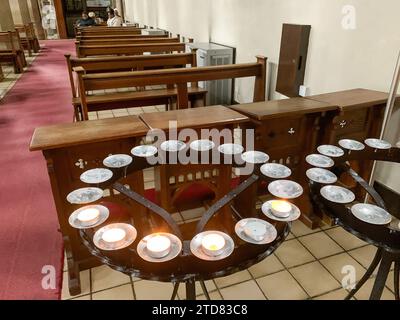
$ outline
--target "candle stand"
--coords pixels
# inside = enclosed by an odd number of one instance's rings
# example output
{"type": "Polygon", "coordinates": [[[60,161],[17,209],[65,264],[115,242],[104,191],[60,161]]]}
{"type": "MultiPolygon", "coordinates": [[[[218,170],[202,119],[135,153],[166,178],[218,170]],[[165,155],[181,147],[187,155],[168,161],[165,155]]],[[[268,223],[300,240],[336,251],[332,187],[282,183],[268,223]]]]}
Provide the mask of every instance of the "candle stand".
{"type": "MultiPolygon", "coordinates": [[[[214,203],[208,208],[199,221],[180,223],[174,220],[169,212],[130,189],[123,183],[124,179],[138,171],[156,166],[151,164],[145,156],[132,152],[133,161],[127,160],[128,155],[115,155],[122,161],[113,163],[108,162],[108,169],[113,173],[111,178],[103,176],[104,183],[98,174],[92,182],[101,190],[109,188],[114,190],[116,196],[107,199],[82,197],[76,203],[79,212],[83,209],[82,205],[98,205],[108,209],[109,215],[106,220],[91,226],[78,226],[83,243],[88,250],[104,264],[127,275],[148,280],[174,283],[172,299],[176,299],[180,283],[186,284],[186,299],[196,300],[196,282],[199,282],[206,298],[210,299],[205,285],[205,281],[239,272],[261,261],[273,253],[286,238],[290,231],[292,221],[298,219],[300,212],[296,205],[288,201],[300,197],[303,191],[300,185],[288,180],[277,180],[281,171],[287,179],[289,169],[281,164],[277,173],[269,177],[264,174],[268,159],[267,154],[262,154],[262,161],[257,160],[258,153],[252,158],[252,154],[219,154],[221,165],[233,168],[242,168],[250,162],[254,165],[252,173],[242,177],[241,182],[220,199],[215,199],[214,203]],[[257,191],[260,181],[270,185],[276,198],[283,199],[292,207],[286,216],[274,216],[268,203],[264,204],[261,212],[255,210],[257,203],[257,191]],[[107,227],[126,226],[126,242],[120,243],[121,238],[115,238],[115,243],[110,243],[110,236],[105,237],[107,227]],[[155,252],[154,246],[150,246],[148,239],[154,237],[162,241],[160,251],[155,252]],[[146,210],[137,210],[138,205],[146,210]],[[277,181],[284,181],[281,186],[277,181]],[[220,240],[213,243],[213,239],[220,240]]],[[[156,165],[181,165],[169,163],[169,157],[163,157],[164,162],[156,165]]],[[[201,157],[201,151],[199,157],[192,166],[196,166],[201,157]]],[[[187,152],[187,148],[178,152],[187,152]]],[[[71,216],[77,216],[75,211],[71,216]]],[[[122,233],[121,229],[115,235],[122,233]]]]}
{"type": "MultiPolygon", "coordinates": [[[[367,164],[377,161],[400,162],[400,149],[392,148],[390,144],[382,140],[372,139],[366,139],[365,144],[351,140],[343,140],[339,143],[344,149],[349,148],[343,152],[338,152],[333,165],[329,167],[331,173],[339,177],[338,186],[347,187],[340,180],[340,177],[349,176],[358,184],[353,190],[361,187],[364,195],[368,194],[367,199],[363,196],[353,197],[350,188],[338,189],[334,186],[325,186],[336,181],[322,182],[321,175],[310,178],[310,188],[313,204],[329,217],[333,219],[334,223],[367,243],[377,247],[377,252],[371,264],[365,274],[345,299],[351,299],[372,275],[376,268],[380,264],[370,297],[371,300],[377,300],[381,298],[386,281],[392,265],[394,264],[394,277],[395,299],[399,300],[400,235],[400,224],[398,212],[387,212],[385,203],[381,196],[359,175],[351,167],[352,161],[360,161],[367,164]]],[[[337,147],[330,146],[332,150],[341,150],[337,147]]],[[[328,179],[328,175],[323,176],[328,179]]]]}

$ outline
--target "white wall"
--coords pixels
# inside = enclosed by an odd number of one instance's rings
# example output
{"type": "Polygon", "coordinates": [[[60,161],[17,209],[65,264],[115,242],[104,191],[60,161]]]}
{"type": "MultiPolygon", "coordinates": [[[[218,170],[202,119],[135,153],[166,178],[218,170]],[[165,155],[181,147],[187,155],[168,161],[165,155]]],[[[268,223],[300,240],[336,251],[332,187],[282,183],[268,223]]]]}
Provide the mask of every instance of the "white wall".
{"type": "MultiPolygon", "coordinates": [[[[275,88],[276,74],[276,66],[278,62],[282,23],[312,24],[305,82],[312,94],[316,94],[360,87],[384,91],[388,91],[391,82],[397,56],[400,49],[400,1],[396,0],[222,0],[126,0],[127,19],[133,21],[158,27],[193,38],[197,41],[211,41],[237,47],[237,63],[255,61],[254,56],[260,54],[268,57],[272,74],[271,88],[275,88]],[[356,29],[343,29],[342,21],[348,16],[341,11],[348,5],[355,6],[356,29]]],[[[237,81],[235,97],[239,102],[250,102],[252,97],[253,81],[244,79],[237,81]]],[[[400,181],[387,165],[379,168],[379,179],[400,193],[400,181]]],[[[396,110],[387,138],[395,143],[400,137],[400,111],[396,110]]],[[[274,99],[282,97],[271,89],[270,97],[274,99]]]]}

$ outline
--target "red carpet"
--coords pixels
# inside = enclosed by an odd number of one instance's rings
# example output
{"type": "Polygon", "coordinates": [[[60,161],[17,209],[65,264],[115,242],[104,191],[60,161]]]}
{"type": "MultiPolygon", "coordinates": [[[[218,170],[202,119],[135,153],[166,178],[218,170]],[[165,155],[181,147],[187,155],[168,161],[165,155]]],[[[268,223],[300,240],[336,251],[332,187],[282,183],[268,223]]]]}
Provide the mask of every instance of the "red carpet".
{"type": "Polygon", "coordinates": [[[30,139],[35,128],[45,125],[72,121],[71,96],[64,54],[69,52],[74,53],[74,42],[61,40],[63,41],[44,41],[45,47],[35,62],[0,103],[0,175],[0,299],[58,299],[61,291],[63,248],[61,234],[56,230],[59,228],[44,158],[40,152],[29,153],[30,139]],[[42,289],[43,266],[54,266],[56,273],[56,289],[46,290],[42,289]]]}

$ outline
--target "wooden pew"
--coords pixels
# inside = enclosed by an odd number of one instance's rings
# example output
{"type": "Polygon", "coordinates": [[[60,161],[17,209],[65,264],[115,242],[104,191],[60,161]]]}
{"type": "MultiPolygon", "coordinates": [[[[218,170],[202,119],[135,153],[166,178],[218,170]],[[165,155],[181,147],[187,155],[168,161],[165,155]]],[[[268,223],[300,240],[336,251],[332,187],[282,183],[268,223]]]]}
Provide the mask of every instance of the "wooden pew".
{"type": "MultiPolygon", "coordinates": [[[[75,83],[73,70],[79,67],[84,69],[87,74],[93,73],[116,72],[137,70],[156,69],[184,67],[188,66],[197,67],[196,52],[195,50],[191,53],[170,54],[158,55],[124,56],[118,57],[86,58],[77,58],[67,54],[66,57],[71,87],[76,120],[81,120],[85,119],[82,115],[81,103],[78,90],[77,91],[78,85],[75,83]]],[[[155,97],[152,99],[148,99],[149,90],[141,95],[147,97],[144,101],[138,102],[141,100],[140,93],[136,93],[138,103],[142,103],[144,105],[153,105],[155,97]]],[[[169,104],[169,101],[163,97],[157,104],[169,104]]],[[[163,94],[158,89],[155,93],[158,95],[163,94]]],[[[100,104],[97,108],[105,108],[104,104],[100,104]]],[[[197,87],[197,83],[193,83],[193,88],[197,87]]],[[[198,94],[200,94],[201,89],[198,89],[198,94]]],[[[90,107],[95,109],[95,104],[90,107]]],[[[202,91],[206,94],[206,91],[202,91]]]]}
{"type": "Polygon", "coordinates": [[[159,43],[137,44],[116,45],[104,46],[99,45],[93,46],[78,46],[79,52],[76,53],[80,58],[92,56],[119,55],[140,55],[146,53],[144,52],[160,53],[185,52],[186,48],[184,43],[178,43],[174,42],[170,43],[159,43]]]}
{"type": "Polygon", "coordinates": [[[97,39],[93,39],[89,40],[85,39],[78,40],[75,42],[76,46],[99,46],[99,45],[103,46],[122,45],[130,44],[151,43],[169,43],[180,42],[180,39],[178,37],[172,38],[160,37],[162,38],[155,37],[151,38],[119,38],[97,39]]]}
{"type": "Polygon", "coordinates": [[[25,24],[21,24],[15,25],[15,30],[19,31],[22,44],[23,45],[25,50],[30,50],[34,52],[34,53],[38,53],[40,49],[40,44],[35,32],[34,26],[32,22],[25,24]]]}
{"type": "Polygon", "coordinates": [[[0,82],[4,80],[4,75],[1,65],[0,66],[0,82]]]}
{"type": "Polygon", "coordinates": [[[129,34],[141,34],[141,29],[133,27],[84,27],[86,28],[81,28],[77,30],[77,35],[94,35],[98,34],[99,35],[106,34],[110,35],[129,34]]]}
{"type": "Polygon", "coordinates": [[[33,39],[30,38],[29,31],[26,25],[15,25],[15,29],[19,34],[21,41],[22,47],[23,45],[24,50],[28,51],[28,54],[30,58],[32,55],[33,47],[32,49],[33,43],[33,39]]]}
{"type": "Polygon", "coordinates": [[[167,95],[177,97],[177,109],[184,109],[189,107],[189,100],[192,104],[192,107],[196,105],[196,92],[199,88],[188,87],[188,83],[192,83],[200,81],[216,80],[233,78],[250,77],[255,76],[254,101],[256,102],[265,100],[266,75],[266,66],[267,58],[258,56],[256,63],[203,67],[199,67],[180,69],[155,70],[131,72],[124,72],[93,74],[86,74],[83,68],[77,69],[80,94],[84,120],[88,119],[88,113],[91,109],[90,106],[94,103],[102,103],[106,104],[112,102],[129,102],[136,97],[137,92],[128,92],[97,95],[95,96],[88,96],[87,91],[100,90],[121,89],[131,87],[140,87],[164,85],[177,87],[173,89],[168,89],[167,95]]]}
{"type": "Polygon", "coordinates": [[[23,48],[20,39],[18,31],[10,31],[8,32],[0,32],[0,63],[4,62],[5,63],[12,63],[14,67],[14,73],[23,73],[23,68],[27,65],[23,48]]]}
{"type": "Polygon", "coordinates": [[[116,35],[100,34],[97,34],[93,35],[80,35],[76,37],[76,41],[89,40],[104,40],[123,39],[127,39],[125,40],[134,39],[141,39],[146,38],[144,39],[153,38],[173,38],[171,37],[173,36],[169,37],[169,34],[161,35],[151,35],[133,34],[135,35],[128,34],[116,35]]]}

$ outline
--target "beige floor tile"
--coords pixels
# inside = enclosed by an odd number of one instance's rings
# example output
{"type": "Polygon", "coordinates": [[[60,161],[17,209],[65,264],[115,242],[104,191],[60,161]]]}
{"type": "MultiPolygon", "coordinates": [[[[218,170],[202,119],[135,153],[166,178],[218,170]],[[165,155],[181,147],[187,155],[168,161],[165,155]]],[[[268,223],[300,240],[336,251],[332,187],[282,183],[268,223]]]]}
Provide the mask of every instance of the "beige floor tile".
{"type": "Polygon", "coordinates": [[[134,283],[134,289],[136,296],[136,300],[170,300],[172,296],[173,290],[173,285],[170,283],[166,283],[151,281],[143,280],[134,283]]]}
{"type": "MultiPolygon", "coordinates": [[[[217,291],[216,291],[209,293],[209,294],[211,301],[215,300],[215,301],[219,300],[223,300],[219,292],[217,291]]],[[[197,297],[197,300],[207,300],[205,296],[203,295],[201,295],[197,297]]]]}
{"type": "Polygon", "coordinates": [[[298,240],[318,259],[333,255],[338,253],[343,252],[343,249],[339,246],[329,237],[323,232],[318,232],[320,233],[316,233],[302,237],[298,240]]]}
{"type": "Polygon", "coordinates": [[[64,255],[63,269],[63,273],[64,272],[68,270],[67,260],[67,257],[65,253],[64,255]]]}
{"type": "Polygon", "coordinates": [[[142,114],[142,109],[140,108],[129,108],[128,111],[129,114],[132,115],[137,115],[142,114]]]}
{"type": "Polygon", "coordinates": [[[338,227],[338,228],[331,229],[326,231],[326,235],[327,234],[346,250],[351,250],[366,245],[366,243],[348,232],[342,228],[338,227]]]}
{"type": "Polygon", "coordinates": [[[386,283],[386,286],[391,289],[394,293],[394,271],[391,271],[388,276],[386,283]]]}
{"type": "Polygon", "coordinates": [[[275,254],[284,265],[288,268],[307,263],[316,260],[298,240],[294,239],[295,240],[290,240],[283,243],[277,250],[275,254]]]}
{"type": "Polygon", "coordinates": [[[369,245],[364,247],[349,251],[348,253],[356,260],[362,265],[366,268],[368,268],[372,261],[377,251],[377,248],[373,246],[369,245]]]}
{"type": "Polygon", "coordinates": [[[199,208],[197,208],[189,210],[183,211],[180,212],[184,220],[190,220],[195,219],[201,217],[205,213],[206,209],[203,207],[199,208]]]}
{"type": "Polygon", "coordinates": [[[318,297],[314,298],[314,300],[344,300],[348,293],[346,290],[342,289],[337,289],[339,290],[336,290],[318,297]]]}
{"type": "Polygon", "coordinates": [[[284,267],[281,262],[277,259],[275,255],[271,255],[265,259],[261,262],[249,268],[248,270],[252,275],[255,278],[266,276],[266,275],[280,271],[284,269],[284,267]]]}
{"type": "MultiPolygon", "coordinates": [[[[355,268],[355,282],[359,281],[366,271],[362,266],[347,253],[344,253],[337,255],[325,259],[319,260],[339,282],[342,282],[343,277],[347,276],[348,271],[342,269],[346,266],[351,266],[355,268]],[[342,274],[342,270],[346,272],[342,274]]],[[[353,283],[349,283],[349,285],[354,285],[354,281],[353,283]]]]}
{"type": "Polygon", "coordinates": [[[246,282],[234,285],[220,290],[221,294],[225,300],[265,300],[265,297],[255,281],[251,280],[246,282]]]}
{"type": "Polygon", "coordinates": [[[289,233],[289,234],[286,239],[286,240],[290,240],[295,238],[293,234],[291,233],[289,233]]]}
{"type": "Polygon", "coordinates": [[[77,300],[83,300],[88,301],[86,300],[91,300],[91,296],[89,295],[84,295],[86,296],[82,296],[77,298],[71,299],[72,301],[77,300]]]}
{"type": "Polygon", "coordinates": [[[127,284],[122,286],[103,291],[98,292],[93,294],[92,297],[93,300],[134,300],[133,289],[131,284],[127,284]]]}
{"type": "MultiPolygon", "coordinates": [[[[355,298],[358,300],[369,300],[370,295],[374,284],[375,278],[373,278],[368,280],[360,290],[356,293],[355,298]]],[[[394,294],[391,292],[386,288],[384,288],[381,300],[394,300],[394,294]]]]}
{"type": "Polygon", "coordinates": [[[322,230],[318,228],[314,230],[313,230],[308,227],[303,223],[300,221],[298,220],[293,223],[291,232],[297,237],[298,237],[321,231],[322,230]]]}
{"type": "Polygon", "coordinates": [[[306,293],[299,285],[291,275],[288,271],[281,271],[281,272],[266,276],[262,278],[256,280],[266,297],[270,300],[303,300],[308,298],[306,293]]]}
{"type": "Polygon", "coordinates": [[[62,300],[65,300],[82,296],[90,294],[91,290],[90,283],[90,272],[89,270],[85,270],[80,273],[81,287],[81,292],[79,295],[75,296],[71,296],[69,292],[68,283],[68,276],[67,272],[64,272],[63,275],[62,294],[61,296],[62,300]]]}
{"type": "Polygon", "coordinates": [[[300,284],[308,294],[308,295],[312,297],[326,293],[341,287],[340,283],[318,262],[313,262],[308,264],[291,269],[289,270],[293,276],[300,284]]]}
{"type": "Polygon", "coordinates": [[[222,288],[233,285],[239,283],[247,281],[251,279],[251,277],[250,273],[246,270],[239,272],[226,277],[219,278],[215,279],[214,280],[218,288],[222,288]]]}
{"type": "MultiPolygon", "coordinates": [[[[186,291],[185,284],[183,283],[179,285],[178,294],[181,300],[186,298],[186,291]]],[[[209,293],[217,290],[215,283],[211,280],[205,282],[207,289],[207,290],[209,293]]],[[[196,282],[196,295],[199,296],[204,294],[200,284],[199,282],[196,282]]]]}
{"type": "Polygon", "coordinates": [[[102,290],[108,289],[125,284],[130,284],[130,277],[120,272],[116,271],[112,269],[107,266],[100,266],[92,269],[92,292],[96,292],[102,290]]]}

